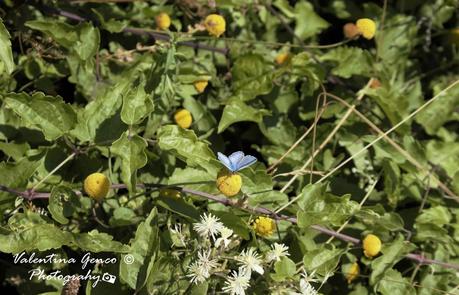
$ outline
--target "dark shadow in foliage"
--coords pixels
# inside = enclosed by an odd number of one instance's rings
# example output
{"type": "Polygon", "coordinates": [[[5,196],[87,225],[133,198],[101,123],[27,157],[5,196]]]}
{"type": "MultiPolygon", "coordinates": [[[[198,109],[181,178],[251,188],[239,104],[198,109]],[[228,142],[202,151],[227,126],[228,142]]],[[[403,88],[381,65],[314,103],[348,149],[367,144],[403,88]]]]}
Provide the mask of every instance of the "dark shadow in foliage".
{"type": "Polygon", "coordinates": [[[10,140],[8,141],[13,141],[18,144],[27,142],[31,145],[41,145],[39,146],[47,145],[51,144],[45,140],[43,133],[37,130],[27,128],[23,127],[15,128],[13,126],[9,125],[0,124],[0,133],[6,136],[10,140]]]}
{"type": "Polygon", "coordinates": [[[111,143],[117,140],[127,129],[127,125],[121,121],[120,110],[118,110],[114,115],[102,122],[96,132],[95,142],[99,145],[111,145],[111,143]]]}

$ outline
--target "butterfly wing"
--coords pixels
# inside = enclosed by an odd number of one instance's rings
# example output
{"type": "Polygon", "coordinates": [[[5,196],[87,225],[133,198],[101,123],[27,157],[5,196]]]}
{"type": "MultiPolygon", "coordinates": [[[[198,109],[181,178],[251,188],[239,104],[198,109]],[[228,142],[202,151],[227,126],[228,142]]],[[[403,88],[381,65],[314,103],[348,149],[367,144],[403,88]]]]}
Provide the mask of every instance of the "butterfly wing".
{"type": "Polygon", "coordinates": [[[256,162],[258,160],[253,156],[249,155],[245,155],[237,164],[237,169],[234,171],[238,171],[248,167],[256,162]]]}
{"type": "Polygon", "coordinates": [[[232,169],[232,171],[237,171],[238,163],[244,158],[244,154],[242,151],[238,151],[233,153],[228,157],[230,161],[232,169]]]}
{"type": "Polygon", "coordinates": [[[219,152],[217,153],[218,157],[218,160],[227,168],[231,171],[234,172],[235,170],[234,171],[233,167],[229,158],[223,154],[219,152]]]}

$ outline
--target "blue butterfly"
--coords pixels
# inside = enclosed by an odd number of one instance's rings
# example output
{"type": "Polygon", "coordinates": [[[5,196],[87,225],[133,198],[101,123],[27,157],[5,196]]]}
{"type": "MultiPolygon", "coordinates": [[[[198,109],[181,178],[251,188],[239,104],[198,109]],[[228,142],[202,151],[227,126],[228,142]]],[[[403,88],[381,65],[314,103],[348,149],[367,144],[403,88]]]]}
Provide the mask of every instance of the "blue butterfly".
{"type": "Polygon", "coordinates": [[[218,153],[218,158],[221,163],[232,172],[236,172],[243,169],[248,167],[256,162],[257,160],[254,156],[248,155],[245,156],[243,152],[242,151],[238,151],[233,153],[228,157],[223,154],[219,152],[218,153]]]}

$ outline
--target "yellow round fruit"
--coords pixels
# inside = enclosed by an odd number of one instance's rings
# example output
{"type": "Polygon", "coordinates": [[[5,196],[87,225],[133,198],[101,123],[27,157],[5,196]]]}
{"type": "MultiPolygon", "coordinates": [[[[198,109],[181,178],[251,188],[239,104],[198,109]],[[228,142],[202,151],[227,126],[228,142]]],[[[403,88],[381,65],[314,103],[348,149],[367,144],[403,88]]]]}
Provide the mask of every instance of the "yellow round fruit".
{"type": "Polygon", "coordinates": [[[363,36],[364,38],[368,39],[372,39],[375,35],[376,29],[376,25],[374,21],[370,19],[367,18],[357,19],[356,25],[359,31],[363,36]]]}
{"type": "Polygon", "coordinates": [[[208,84],[208,81],[206,80],[202,80],[194,82],[194,86],[197,92],[200,93],[204,92],[204,91],[208,84]]]}
{"type": "Polygon", "coordinates": [[[232,197],[238,194],[241,188],[242,184],[242,179],[240,175],[236,173],[233,173],[226,169],[227,168],[222,168],[219,172],[217,176],[216,184],[219,191],[228,197],[232,197]]]}
{"type": "Polygon", "coordinates": [[[281,65],[285,63],[289,58],[289,54],[284,52],[283,53],[279,53],[275,58],[275,62],[279,65],[281,65]]]}
{"type": "Polygon", "coordinates": [[[175,119],[176,124],[183,128],[187,129],[188,128],[191,126],[193,119],[191,114],[188,110],[184,109],[180,109],[182,110],[177,111],[174,116],[174,121],[175,119]]]}
{"type": "Polygon", "coordinates": [[[171,20],[168,14],[163,12],[162,12],[156,16],[155,19],[156,24],[158,29],[162,30],[166,30],[170,27],[171,23],[171,20]]]}
{"type": "Polygon", "coordinates": [[[164,188],[160,190],[160,196],[167,198],[179,199],[181,197],[181,193],[178,190],[166,188],[164,188]]]}
{"type": "Polygon", "coordinates": [[[259,235],[263,237],[267,237],[271,235],[272,235],[276,228],[276,225],[274,220],[268,217],[259,216],[255,221],[253,225],[255,232],[259,235]]]}
{"type": "Polygon", "coordinates": [[[354,262],[349,268],[346,274],[346,277],[347,281],[349,284],[359,276],[360,272],[360,268],[357,262],[354,262]]]}
{"type": "Polygon", "coordinates": [[[346,38],[351,39],[355,38],[356,36],[360,35],[360,32],[357,26],[353,23],[346,23],[343,27],[343,33],[346,38]]]}
{"type": "Polygon", "coordinates": [[[209,34],[218,37],[225,32],[226,28],[226,24],[225,20],[221,15],[215,14],[211,14],[206,17],[206,18],[204,22],[204,25],[209,34]]]}
{"type": "Polygon", "coordinates": [[[363,245],[364,255],[369,258],[371,258],[379,254],[380,251],[382,246],[381,240],[375,235],[371,234],[370,234],[365,237],[363,241],[363,245]]]}
{"type": "Polygon", "coordinates": [[[93,173],[86,177],[84,181],[84,189],[87,194],[92,198],[98,201],[100,201],[107,195],[110,188],[110,183],[108,179],[104,174],[100,173],[93,173]]]}

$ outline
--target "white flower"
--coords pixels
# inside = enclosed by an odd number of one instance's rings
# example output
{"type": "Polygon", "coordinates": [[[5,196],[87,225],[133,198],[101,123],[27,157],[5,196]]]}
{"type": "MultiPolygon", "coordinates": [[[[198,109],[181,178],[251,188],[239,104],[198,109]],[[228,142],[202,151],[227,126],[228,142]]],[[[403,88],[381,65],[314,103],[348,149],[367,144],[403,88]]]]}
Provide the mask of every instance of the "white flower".
{"type": "Polygon", "coordinates": [[[172,240],[173,246],[176,246],[181,247],[185,246],[185,236],[183,233],[183,228],[181,224],[175,224],[173,230],[171,227],[170,231],[173,236],[172,240]],[[174,235],[175,237],[177,239],[174,239],[174,235]]]}
{"type": "Polygon", "coordinates": [[[192,283],[196,283],[196,284],[204,282],[209,277],[211,272],[214,268],[218,267],[218,263],[216,259],[210,259],[211,252],[210,250],[206,252],[204,251],[198,252],[198,260],[194,262],[188,267],[188,271],[191,273],[186,276],[191,278],[190,281],[192,283]]]}
{"type": "Polygon", "coordinates": [[[209,213],[208,216],[205,212],[201,217],[201,218],[200,222],[192,224],[194,229],[200,236],[205,237],[209,236],[210,235],[215,241],[215,235],[217,235],[220,231],[222,229],[223,225],[219,220],[218,218],[209,213]]]}
{"type": "Polygon", "coordinates": [[[239,268],[239,272],[233,271],[229,278],[226,279],[225,286],[222,290],[225,292],[229,293],[232,295],[245,295],[245,290],[250,286],[249,282],[250,278],[250,276],[244,269],[240,268],[239,268]]]}
{"type": "Polygon", "coordinates": [[[218,263],[216,259],[210,259],[211,252],[210,250],[206,252],[204,251],[198,252],[198,262],[200,266],[204,269],[206,273],[210,274],[210,271],[213,269],[218,267],[218,263]]]}
{"type": "Polygon", "coordinates": [[[249,274],[250,274],[252,270],[258,272],[259,274],[263,274],[264,272],[263,268],[261,264],[261,260],[260,257],[254,249],[255,248],[250,248],[248,251],[244,250],[237,258],[237,259],[240,263],[241,264],[243,269],[249,274]]]}
{"type": "Polygon", "coordinates": [[[287,251],[289,248],[283,244],[274,243],[274,245],[271,245],[272,250],[268,251],[266,255],[266,260],[268,263],[272,261],[279,261],[281,257],[289,256],[290,255],[287,251]]]}
{"type": "Polygon", "coordinates": [[[186,276],[191,278],[190,281],[192,283],[197,283],[195,284],[201,283],[206,281],[206,280],[210,275],[209,273],[205,272],[205,269],[200,266],[198,261],[194,261],[188,268],[189,275],[188,273],[186,276]]]}
{"type": "Polygon", "coordinates": [[[218,248],[222,243],[224,246],[224,248],[228,247],[228,246],[231,241],[230,237],[232,236],[233,232],[233,230],[223,226],[220,231],[221,237],[217,239],[215,243],[215,247],[218,248]]]}
{"type": "Polygon", "coordinates": [[[300,291],[302,295],[318,295],[318,293],[315,289],[309,282],[304,279],[300,279],[300,291]]]}

